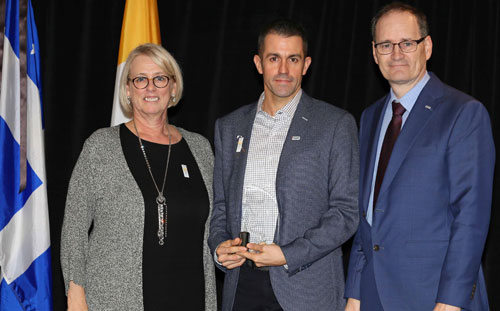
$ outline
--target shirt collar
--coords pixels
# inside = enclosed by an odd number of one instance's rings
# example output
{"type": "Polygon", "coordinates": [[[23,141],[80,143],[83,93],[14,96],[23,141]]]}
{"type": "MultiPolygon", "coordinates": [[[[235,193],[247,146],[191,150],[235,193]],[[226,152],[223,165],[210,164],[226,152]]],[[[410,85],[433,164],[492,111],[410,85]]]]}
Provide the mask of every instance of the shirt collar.
{"type": "MultiPolygon", "coordinates": [[[[303,92],[301,88],[291,101],[286,104],[286,105],[276,112],[274,118],[283,116],[284,117],[293,118],[294,114],[299,103],[303,92]]],[[[265,98],[265,92],[262,92],[258,102],[257,112],[260,113],[264,113],[264,114],[269,116],[270,115],[266,112],[262,110],[262,105],[265,98]]]]}
{"type": "Polygon", "coordinates": [[[395,100],[401,103],[401,104],[406,110],[409,113],[413,107],[416,101],[422,90],[423,89],[430,78],[430,77],[427,71],[426,72],[423,78],[408,92],[402,97],[398,100],[391,87],[390,92],[391,98],[390,96],[389,103],[390,103],[394,100],[395,100]]]}

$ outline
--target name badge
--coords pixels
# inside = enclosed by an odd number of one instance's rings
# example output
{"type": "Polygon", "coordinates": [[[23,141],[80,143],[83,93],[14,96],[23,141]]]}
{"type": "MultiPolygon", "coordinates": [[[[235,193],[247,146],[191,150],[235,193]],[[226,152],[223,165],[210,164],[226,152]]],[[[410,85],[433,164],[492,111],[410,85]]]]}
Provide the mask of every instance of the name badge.
{"type": "Polygon", "coordinates": [[[187,166],[183,164],[181,164],[181,169],[182,167],[183,174],[185,178],[189,178],[189,174],[187,166]]]}

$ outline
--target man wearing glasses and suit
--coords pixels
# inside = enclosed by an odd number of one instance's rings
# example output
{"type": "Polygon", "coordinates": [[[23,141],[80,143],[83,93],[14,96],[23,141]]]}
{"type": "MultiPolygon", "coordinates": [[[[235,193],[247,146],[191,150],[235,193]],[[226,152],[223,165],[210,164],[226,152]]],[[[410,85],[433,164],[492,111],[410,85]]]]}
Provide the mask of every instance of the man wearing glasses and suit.
{"type": "Polygon", "coordinates": [[[394,2],[381,9],[372,20],[373,56],[382,74],[391,87],[390,93],[365,110],[360,122],[360,224],[352,247],[346,287],[347,310],[378,311],[428,310],[441,311],[471,310],[476,311],[489,310],[481,264],[481,257],[488,230],[490,214],[495,153],[489,116],[483,105],[473,98],[444,84],[433,74],[426,71],[426,62],[431,57],[432,45],[425,15],[409,5],[394,2]]]}
{"type": "Polygon", "coordinates": [[[257,70],[263,76],[264,90],[258,102],[242,107],[217,121],[215,131],[214,205],[212,217],[209,243],[219,268],[226,272],[223,292],[222,311],[236,310],[342,310],[345,304],[341,245],[354,234],[358,223],[357,199],[358,195],[359,161],[356,124],[353,117],[345,111],[306,95],[301,88],[301,82],[312,60],[307,55],[307,41],[302,27],[288,20],[279,20],[265,27],[259,35],[259,53],[253,57],[257,70]],[[241,231],[250,232],[250,244],[241,246],[238,236],[241,231]]]}

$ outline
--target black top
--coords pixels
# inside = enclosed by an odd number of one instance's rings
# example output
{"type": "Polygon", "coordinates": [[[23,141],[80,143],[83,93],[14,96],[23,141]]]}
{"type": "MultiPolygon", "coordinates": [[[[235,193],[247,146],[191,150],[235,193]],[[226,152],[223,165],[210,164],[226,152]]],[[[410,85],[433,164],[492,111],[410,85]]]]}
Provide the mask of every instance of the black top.
{"type": "MultiPolygon", "coordinates": [[[[123,150],[128,166],[142,193],[145,203],[145,217],[143,247],[143,294],[145,310],[204,310],[205,306],[203,259],[203,247],[204,229],[209,211],[209,200],[207,190],[196,162],[185,140],[172,145],[171,154],[164,194],[167,205],[167,235],[164,245],[160,247],[157,234],[158,228],[158,211],[156,200],[158,194],[150,175],[136,135],[122,124],[120,128],[120,137],[123,150]],[[183,173],[182,164],[187,168],[187,175],[183,173]]],[[[161,191],[168,151],[168,146],[142,140],[156,182],[161,191]]]]}

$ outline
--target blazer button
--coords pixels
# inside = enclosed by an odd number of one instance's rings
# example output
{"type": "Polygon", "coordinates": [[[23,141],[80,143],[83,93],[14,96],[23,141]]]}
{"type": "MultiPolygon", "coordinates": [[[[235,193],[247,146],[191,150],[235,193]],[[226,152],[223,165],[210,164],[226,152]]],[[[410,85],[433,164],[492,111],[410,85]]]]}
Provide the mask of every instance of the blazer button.
{"type": "Polygon", "coordinates": [[[363,218],[366,218],[366,213],[364,210],[362,214],[363,218]]]}
{"type": "Polygon", "coordinates": [[[378,245],[374,245],[373,248],[374,251],[379,251],[380,250],[380,246],[378,245]]]}

